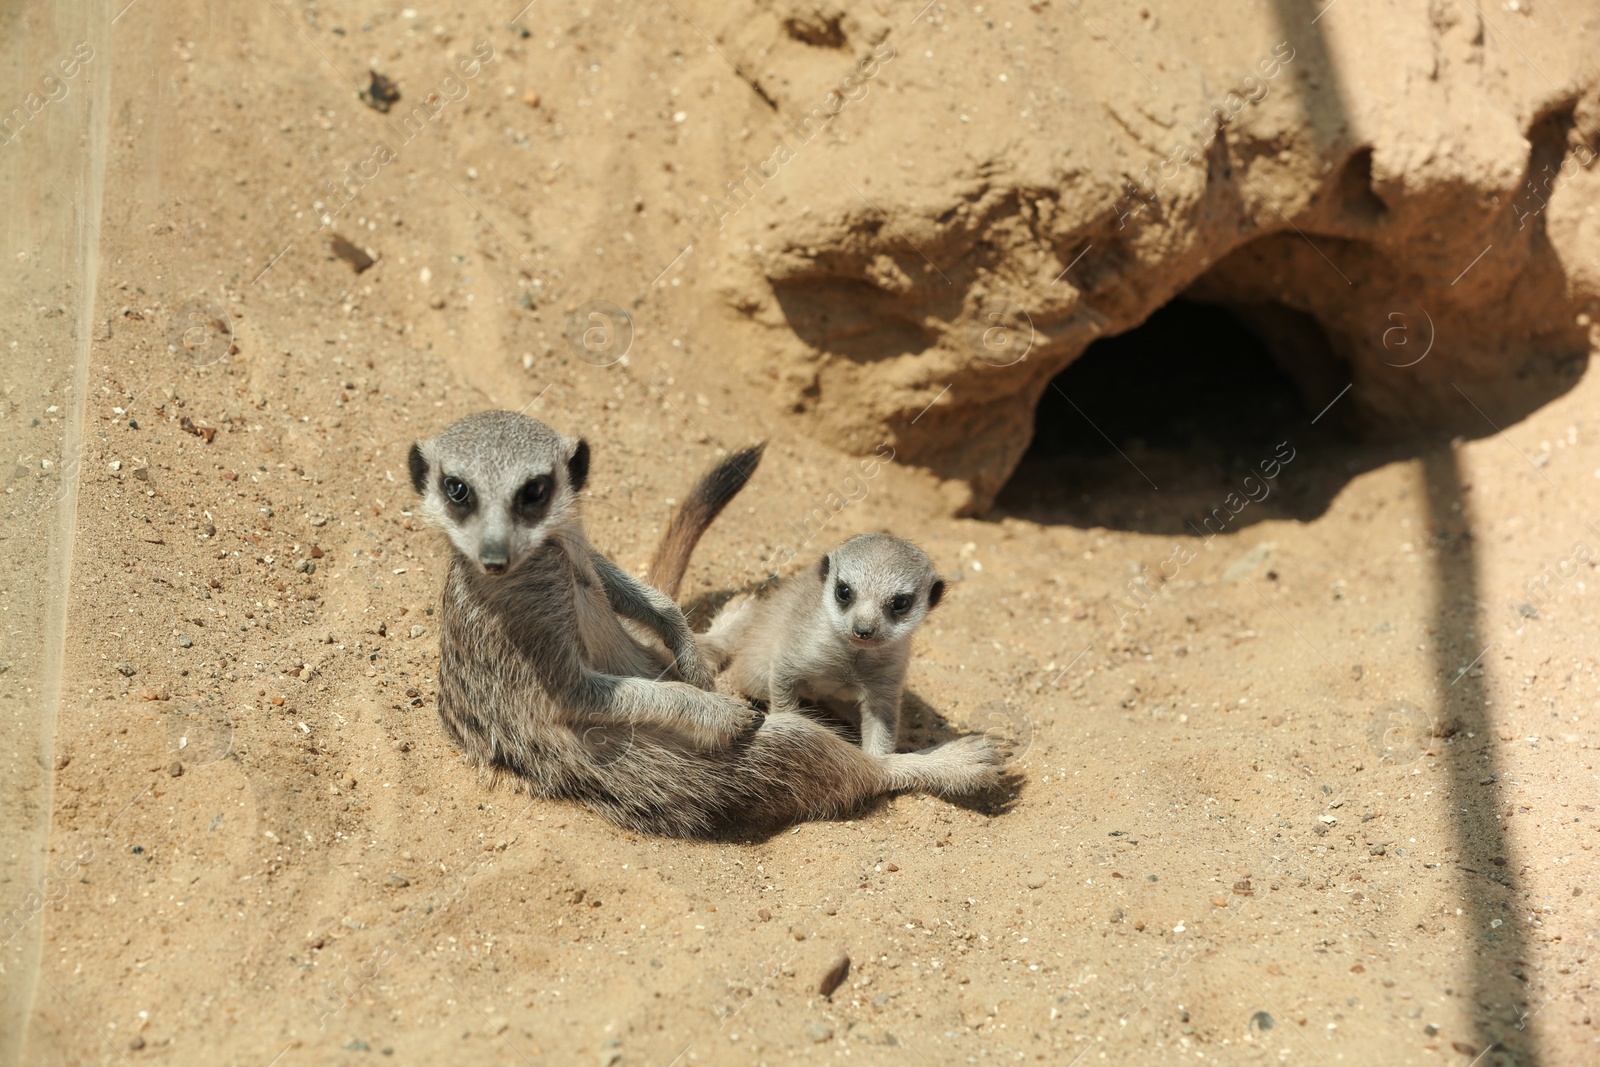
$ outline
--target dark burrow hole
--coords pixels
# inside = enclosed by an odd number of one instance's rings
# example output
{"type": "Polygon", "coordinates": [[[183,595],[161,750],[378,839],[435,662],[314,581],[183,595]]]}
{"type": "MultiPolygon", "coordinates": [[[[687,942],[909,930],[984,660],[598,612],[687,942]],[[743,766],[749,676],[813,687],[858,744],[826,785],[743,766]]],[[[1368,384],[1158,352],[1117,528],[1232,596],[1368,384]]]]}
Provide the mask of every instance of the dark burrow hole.
{"type": "Polygon", "coordinates": [[[1137,328],[1095,343],[1048,385],[1037,407],[1033,443],[995,503],[998,511],[1041,522],[1165,533],[1193,532],[1230,498],[1229,531],[1268,518],[1309,518],[1321,512],[1347,476],[1352,458],[1348,412],[1313,410],[1307,398],[1335,397],[1350,377],[1311,318],[1278,305],[1226,307],[1179,297],[1164,306],[1137,328]],[[1307,454],[1316,453],[1319,470],[1312,471],[1307,454]]]}
{"type": "Polygon", "coordinates": [[[1111,457],[1120,449],[1186,452],[1221,462],[1256,451],[1261,444],[1280,439],[1290,425],[1310,419],[1292,381],[1277,365],[1263,341],[1238,318],[1222,307],[1178,298],[1159,309],[1137,329],[1098,341],[1052,381],[1036,410],[1035,435],[1024,461],[1111,457]]]}

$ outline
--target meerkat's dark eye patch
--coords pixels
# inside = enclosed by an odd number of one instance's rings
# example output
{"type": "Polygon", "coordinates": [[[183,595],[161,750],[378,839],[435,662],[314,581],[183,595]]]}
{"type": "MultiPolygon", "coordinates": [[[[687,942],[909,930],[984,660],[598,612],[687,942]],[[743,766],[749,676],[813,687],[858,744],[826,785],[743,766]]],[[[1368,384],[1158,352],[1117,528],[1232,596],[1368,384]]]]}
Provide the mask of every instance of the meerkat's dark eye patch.
{"type": "Polygon", "coordinates": [[[454,476],[445,476],[442,481],[442,490],[448,502],[458,509],[470,509],[473,504],[473,493],[471,487],[464,481],[454,476]]]}
{"type": "Polygon", "coordinates": [[[553,488],[553,479],[547,475],[542,475],[529,480],[520,487],[514,499],[514,507],[518,516],[524,520],[532,522],[542,517],[548,506],[553,488]]]}
{"type": "Polygon", "coordinates": [[[913,595],[907,594],[899,594],[890,599],[889,605],[891,612],[896,615],[903,615],[913,606],[915,599],[913,595]]]}
{"type": "Polygon", "coordinates": [[[842,581],[836,583],[834,590],[835,599],[842,606],[847,606],[854,600],[854,590],[846,583],[842,581]]]}

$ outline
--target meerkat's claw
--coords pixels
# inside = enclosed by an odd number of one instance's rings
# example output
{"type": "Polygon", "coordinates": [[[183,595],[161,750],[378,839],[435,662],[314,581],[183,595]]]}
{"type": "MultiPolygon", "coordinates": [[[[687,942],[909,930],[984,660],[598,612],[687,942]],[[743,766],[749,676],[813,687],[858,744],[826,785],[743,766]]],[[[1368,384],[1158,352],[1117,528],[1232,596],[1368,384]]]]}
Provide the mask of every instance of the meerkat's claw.
{"type": "Polygon", "coordinates": [[[752,710],[755,712],[750,725],[745,736],[752,735],[760,729],[767,719],[767,714],[765,710],[759,707],[752,705],[752,710]]]}

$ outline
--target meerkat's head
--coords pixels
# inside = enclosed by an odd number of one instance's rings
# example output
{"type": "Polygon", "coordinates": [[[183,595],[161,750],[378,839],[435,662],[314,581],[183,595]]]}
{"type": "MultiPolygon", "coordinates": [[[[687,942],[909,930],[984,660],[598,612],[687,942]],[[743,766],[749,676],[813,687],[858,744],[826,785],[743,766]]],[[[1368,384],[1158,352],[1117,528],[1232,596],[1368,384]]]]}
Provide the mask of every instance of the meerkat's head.
{"type": "Polygon", "coordinates": [[[873,648],[906,639],[940,601],[945,587],[927,554],[906,540],[886,534],[869,534],[852,538],[821,559],[818,575],[823,586],[823,610],[841,636],[856,647],[873,648]]]}
{"type": "Polygon", "coordinates": [[[559,434],[538,420],[511,411],[488,411],[462,418],[433,438],[413,444],[409,456],[410,477],[422,500],[422,516],[445,531],[458,552],[488,574],[509,572],[541,546],[552,531],[576,518],[577,496],[588,476],[589,452],[586,442],[559,434]]]}

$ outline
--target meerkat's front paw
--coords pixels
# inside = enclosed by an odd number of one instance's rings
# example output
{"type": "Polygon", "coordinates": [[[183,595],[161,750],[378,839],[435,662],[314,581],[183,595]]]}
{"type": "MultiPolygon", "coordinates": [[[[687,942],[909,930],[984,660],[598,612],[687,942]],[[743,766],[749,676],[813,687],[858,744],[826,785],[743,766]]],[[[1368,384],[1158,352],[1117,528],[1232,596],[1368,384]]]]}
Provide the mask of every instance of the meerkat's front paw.
{"type": "Polygon", "coordinates": [[[700,656],[691,656],[679,661],[679,673],[683,682],[703,691],[712,691],[715,687],[715,674],[709,664],[700,656]]]}
{"type": "Polygon", "coordinates": [[[765,711],[742,700],[732,699],[733,708],[731,718],[733,728],[729,740],[737,740],[750,734],[759,728],[766,718],[765,711]]]}
{"type": "Polygon", "coordinates": [[[704,708],[691,722],[691,733],[696,744],[703,748],[724,748],[755,731],[765,719],[765,713],[737,699],[720,694],[701,694],[704,708]]]}

